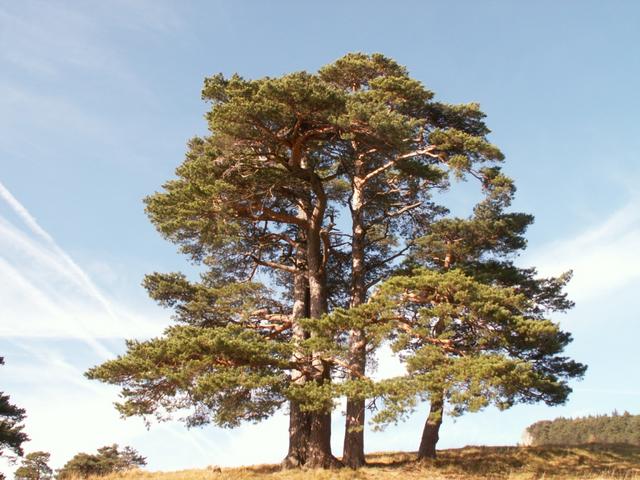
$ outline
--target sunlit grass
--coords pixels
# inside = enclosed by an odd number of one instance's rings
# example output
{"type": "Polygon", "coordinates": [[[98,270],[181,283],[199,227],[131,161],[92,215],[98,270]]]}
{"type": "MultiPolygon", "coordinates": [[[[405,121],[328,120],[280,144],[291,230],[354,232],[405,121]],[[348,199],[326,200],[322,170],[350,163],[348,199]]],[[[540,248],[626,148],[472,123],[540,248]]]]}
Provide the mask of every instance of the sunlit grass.
{"type": "Polygon", "coordinates": [[[562,480],[609,480],[613,479],[640,480],[640,448],[626,445],[590,445],[578,447],[470,447],[440,451],[437,461],[415,462],[415,453],[374,453],[367,456],[368,466],[356,471],[346,469],[333,471],[305,470],[281,471],[278,465],[260,465],[238,468],[223,468],[211,467],[207,469],[166,472],[150,472],[139,470],[103,477],[103,480],[233,480],[238,479],[323,480],[361,479],[365,480],[390,479],[412,480],[417,479],[447,479],[470,480],[474,479],[519,480],[547,479],[562,480]]]}

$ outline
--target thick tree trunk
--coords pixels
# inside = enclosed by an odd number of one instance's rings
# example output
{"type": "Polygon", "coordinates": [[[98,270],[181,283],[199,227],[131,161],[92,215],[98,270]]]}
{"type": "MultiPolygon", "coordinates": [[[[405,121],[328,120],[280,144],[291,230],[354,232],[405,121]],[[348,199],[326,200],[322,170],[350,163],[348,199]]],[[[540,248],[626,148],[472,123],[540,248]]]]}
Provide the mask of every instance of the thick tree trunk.
{"type": "MultiPolygon", "coordinates": [[[[344,441],[343,448],[343,456],[342,460],[345,465],[351,468],[358,468],[365,465],[364,444],[365,404],[365,400],[361,398],[355,397],[353,398],[347,398],[344,441]]],[[[351,370],[349,377],[352,379],[357,379],[365,374],[366,359],[366,343],[363,332],[359,330],[351,330],[349,338],[350,358],[349,362],[351,370]]]]}
{"type": "MultiPolygon", "coordinates": [[[[362,158],[357,158],[355,162],[355,173],[352,188],[351,210],[352,222],[352,278],[350,307],[355,307],[365,302],[366,298],[365,255],[365,231],[363,225],[362,211],[364,202],[364,167],[362,158]]],[[[364,444],[365,399],[357,398],[347,398],[343,455],[342,461],[347,466],[355,469],[365,465],[364,444]]],[[[366,339],[363,331],[355,329],[349,332],[349,344],[350,354],[349,365],[351,369],[348,377],[354,380],[364,375],[366,366],[366,339]]]]}
{"type": "MultiPolygon", "coordinates": [[[[321,468],[325,469],[332,468],[338,468],[343,465],[337,458],[333,456],[331,449],[331,411],[321,411],[310,413],[310,435],[308,444],[307,461],[306,466],[310,468],[321,468]]],[[[329,381],[330,372],[328,366],[324,365],[323,381],[329,381]]]]}
{"type": "MultiPolygon", "coordinates": [[[[309,318],[321,318],[328,310],[326,287],[325,264],[327,259],[323,255],[323,242],[321,230],[326,206],[326,199],[320,185],[316,183],[313,188],[317,196],[312,214],[310,216],[309,228],[307,232],[307,257],[309,293],[309,318]]],[[[331,453],[331,401],[329,401],[325,409],[310,413],[311,430],[308,445],[308,456],[306,466],[310,468],[332,468],[342,465],[331,453]]],[[[312,362],[312,379],[321,385],[331,381],[331,375],[330,368],[322,358],[314,355],[312,362]]]]}
{"type": "Polygon", "coordinates": [[[425,424],[418,453],[418,460],[428,459],[432,459],[436,457],[436,445],[439,439],[439,430],[442,423],[444,404],[444,396],[442,392],[439,392],[432,395],[429,414],[425,424]]]}
{"type": "Polygon", "coordinates": [[[289,444],[287,456],[281,461],[282,468],[287,469],[298,468],[304,466],[308,460],[308,442],[311,432],[311,420],[309,412],[302,412],[297,402],[291,401],[289,409],[289,444]]]}
{"type": "Polygon", "coordinates": [[[330,440],[331,434],[331,417],[330,413],[320,412],[315,412],[311,414],[311,434],[309,440],[308,460],[306,465],[310,468],[331,468],[336,466],[337,461],[333,456],[331,452],[330,440]]]}
{"type": "MultiPolygon", "coordinates": [[[[281,464],[283,468],[288,469],[301,467],[307,463],[308,455],[307,448],[311,430],[311,421],[309,413],[301,411],[300,406],[297,402],[291,400],[289,408],[289,443],[288,452],[281,464]]],[[[292,312],[292,341],[300,341],[307,337],[303,328],[296,320],[307,317],[309,313],[309,296],[306,276],[301,264],[299,264],[300,272],[294,275],[294,281],[293,296],[294,300],[292,312]]],[[[291,370],[291,382],[301,386],[308,380],[303,372],[299,370],[291,370]]],[[[306,360],[301,353],[293,353],[292,362],[305,362],[306,360]]],[[[304,255],[302,251],[302,260],[304,255]]]]}
{"type": "Polygon", "coordinates": [[[343,456],[342,460],[345,465],[351,468],[358,468],[365,465],[364,444],[365,399],[349,398],[347,399],[343,456]]]}
{"type": "MultiPolygon", "coordinates": [[[[305,466],[312,468],[333,468],[339,466],[340,462],[332,455],[330,442],[331,438],[331,405],[327,405],[327,409],[310,413],[310,434],[308,444],[308,456],[305,466]]],[[[316,277],[309,273],[310,294],[310,318],[318,318],[326,312],[326,297],[321,277],[316,277]]],[[[320,384],[330,381],[330,368],[320,357],[314,357],[312,361],[313,372],[312,380],[320,384]]]]}

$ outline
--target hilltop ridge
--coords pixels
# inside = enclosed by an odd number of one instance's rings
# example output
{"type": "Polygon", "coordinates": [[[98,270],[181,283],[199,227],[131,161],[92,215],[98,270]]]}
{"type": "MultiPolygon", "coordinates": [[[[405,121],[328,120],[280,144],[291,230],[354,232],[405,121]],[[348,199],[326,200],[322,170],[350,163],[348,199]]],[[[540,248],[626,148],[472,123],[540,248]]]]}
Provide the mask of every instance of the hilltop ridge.
{"type": "Polygon", "coordinates": [[[435,461],[415,462],[416,454],[407,452],[374,453],[367,455],[368,466],[355,470],[346,469],[336,470],[281,470],[279,465],[259,465],[236,468],[221,468],[213,466],[206,469],[171,472],[150,472],[138,470],[102,477],[102,480],[226,480],[244,479],[265,480],[269,479],[286,480],[311,479],[315,480],[346,479],[376,480],[391,478],[409,480],[429,478],[435,480],[453,479],[460,480],[487,479],[497,480],[501,479],[520,480],[551,478],[559,480],[598,479],[604,480],[615,479],[640,480],[640,447],[625,445],[602,445],[594,444],[575,447],[496,447],[473,446],[439,451],[439,456],[435,461]]]}

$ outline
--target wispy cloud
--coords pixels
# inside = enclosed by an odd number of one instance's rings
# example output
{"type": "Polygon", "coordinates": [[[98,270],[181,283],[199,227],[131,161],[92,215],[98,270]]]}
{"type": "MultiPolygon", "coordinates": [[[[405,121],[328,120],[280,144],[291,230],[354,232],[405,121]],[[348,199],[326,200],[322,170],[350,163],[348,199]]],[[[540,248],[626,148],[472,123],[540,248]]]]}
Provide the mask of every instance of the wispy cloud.
{"type": "Polygon", "coordinates": [[[122,60],[117,50],[106,41],[109,33],[122,33],[128,30],[145,33],[167,33],[179,29],[182,25],[180,18],[170,4],[162,1],[110,2],[106,4],[86,4],[76,1],[72,8],[59,1],[55,5],[45,1],[28,0],[15,4],[0,5],[0,58],[35,74],[51,76],[58,76],[68,67],[106,72],[136,85],[136,79],[131,75],[131,70],[122,60]]]}
{"type": "MultiPolygon", "coordinates": [[[[149,450],[145,447],[150,441],[180,446],[179,450],[188,450],[192,452],[189,461],[194,461],[193,456],[208,459],[221,449],[203,432],[190,432],[176,422],[159,425],[149,432],[141,419],[120,420],[111,403],[115,396],[115,388],[89,381],[83,377],[83,367],[74,364],[84,354],[75,341],[64,340],[61,344],[31,339],[14,339],[4,343],[4,349],[10,351],[13,358],[20,361],[9,361],[3,368],[3,385],[11,385],[11,399],[27,411],[26,430],[32,440],[25,446],[27,451],[42,450],[52,452],[52,466],[59,467],[76,453],[95,451],[98,447],[115,442],[124,445],[132,445],[144,454],[149,450]]],[[[152,458],[151,463],[162,467],[162,459],[152,458]]],[[[8,474],[9,468],[0,468],[8,474]]]]}
{"type": "Polygon", "coordinates": [[[46,143],[42,145],[33,145],[33,131],[46,132],[52,132],[59,136],[66,136],[74,138],[81,134],[103,144],[108,144],[110,140],[116,133],[114,129],[104,121],[94,112],[74,104],[71,99],[36,90],[18,82],[10,82],[4,77],[0,84],[0,107],[3,111],[3,115],[0,119],[0,125],[3,129],[0,133],[0,146],[13,152],[20,152],[27,145],[31,151],[35,150],[40,156],[50,155],[50,145],[46,143]]]}
{"type": "Polygon", "coordinates": [[[633,195],[625,205],[605,218],[600,224],[594,225],[573,237],[559,240],[532,250],[524,259],[524,263],[538,266],[541,274],[548,275],[556,275],[571,268],[574,272],[574,277],[568,287],[571,297],[578,301],[599,300],[613,291],[640,279],[640,248],[640,201],[638,195],[633,195]]]}
{"type": "Polygon", "coordinates": [[[52,244],[58,248],[53,239],[46,231],[42,229],[35,219],[21,203],[8,191],[4,185],[0,182],[0,196],[24,222],[30,230],[50,244],[52,244]]]}
{"type": "Polygon", "coordinates": [[[0,333],[5,336],[49,336],[81,338],[90,344],[101,357],[110,357],[114,354],[101,345],[95,338],[109,337],[147,336],[158,333],[160,324],[132,311],[124,305],[115,304],[101,291],[87,274],[66,251],[62,249],[50,235],[4,185],[0,182],[0,198],[23,224],[24,229],[0,216],[0,283],[3,287],[0,294],[3,316],[6,320],[0,328],[0,333]]]}
{"type": "Polygon", "coordinates": [[[153,45],[182,26],[180,16],[168,1],[118,1],[108,3],[56,2],[27,0],[19,2],[0,2],[0,69],[3,73],[0,85],[0,149],[18,158],[22,153],[36,151],[40,159],[52,157],[49,138],[66,139],[66,145],[77,145],[79,134],[103,145],[119,148],[129,133],[126,128],[104,120],[110,115],[121,115],[121,105],[135,101],[151,109],[157,106],[154,82],[129,53],[130,47],[127,38],[132,32],[144,42],[153,45]],[[101,101],[105,96],[117,100],[106,105],[101,101]],[[32,142],[35,135],[44,140],[32,142]]]}
{"type": "Polygon", "coordinates": [[[18,215],[26,225],[35,235],[43,240],[50,249],[54,256],[59,258],[61,261],[62,272],[66,274],[82,289],[100,304],[112,319],[116,319],[117,317],[109,301],[105,298],[85,272],[78,265],[65,251],[61,249],[52,237],[43,229],[39,225],[36,220],[27,210],[6,188],[0,181],[0,196],[18,215]]]}

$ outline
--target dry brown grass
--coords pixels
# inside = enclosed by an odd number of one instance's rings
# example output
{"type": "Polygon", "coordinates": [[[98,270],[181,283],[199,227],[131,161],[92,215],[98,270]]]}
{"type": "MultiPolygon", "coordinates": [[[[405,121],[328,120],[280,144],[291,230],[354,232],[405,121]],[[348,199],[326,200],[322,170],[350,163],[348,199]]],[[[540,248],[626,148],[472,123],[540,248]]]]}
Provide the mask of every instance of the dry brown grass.
{"type": "Polygon", "coordinates": [[[214,468],[168,472],[149,472],[140,470],[104,477],[100,480],[235,480],[239,479],[274,480],[327,480],[331,479],[342,480],[350,479],[369,480],[389,479],[412,480],[416,479],[449,480],[472,480],[476,479],[513,480],[551,479],[556,480],[608,480],[613,479],[640,480],[640,448],[626,445],[591,445],[578,447],[470,447],[440,451],[438,460],[420,463],[415,461],[415,453],[375,453],[367,456],[368,466],[355,471],[346,469],[333,471],[305,470],[281,471],[278,465],[260,465],[238,468],[214,468]]]}

